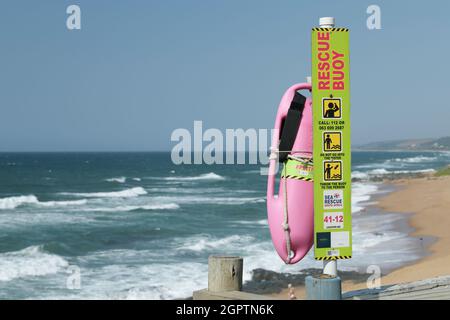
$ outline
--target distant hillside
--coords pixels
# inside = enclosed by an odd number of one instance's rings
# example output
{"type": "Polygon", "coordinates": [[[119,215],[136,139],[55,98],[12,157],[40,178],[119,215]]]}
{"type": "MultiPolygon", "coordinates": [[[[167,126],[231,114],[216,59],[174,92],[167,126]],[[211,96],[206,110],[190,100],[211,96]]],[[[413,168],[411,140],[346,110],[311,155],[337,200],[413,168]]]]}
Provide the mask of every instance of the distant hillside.
{"type": "Polygon", "coordinates": [[[385,141],[369,143],[364,145],[360,145],[354,146],[354,149],[363,150],[407,150],[411,151],[416,150],[420,151],[423,150],[450,150],[450,136],[434,139],[419,139],[397,140],[385,141]]]}

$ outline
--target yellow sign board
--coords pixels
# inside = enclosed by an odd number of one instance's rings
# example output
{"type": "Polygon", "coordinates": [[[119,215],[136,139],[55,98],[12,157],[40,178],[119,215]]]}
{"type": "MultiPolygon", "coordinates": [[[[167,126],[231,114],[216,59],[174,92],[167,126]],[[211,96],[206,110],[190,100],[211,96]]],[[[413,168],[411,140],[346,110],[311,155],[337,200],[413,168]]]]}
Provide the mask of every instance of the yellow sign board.
{"type": "Polygon", "coordinates": [[[314,142],[313,155],[314,161],[318,170],[314,170],[314,257],[318,260],[350,259],[352,254],[351,173],[350,101],[349,30],[345,28],[325,28],[321,27],[312,29],[312,91],[313,111],[313,138],[314,142]]]}

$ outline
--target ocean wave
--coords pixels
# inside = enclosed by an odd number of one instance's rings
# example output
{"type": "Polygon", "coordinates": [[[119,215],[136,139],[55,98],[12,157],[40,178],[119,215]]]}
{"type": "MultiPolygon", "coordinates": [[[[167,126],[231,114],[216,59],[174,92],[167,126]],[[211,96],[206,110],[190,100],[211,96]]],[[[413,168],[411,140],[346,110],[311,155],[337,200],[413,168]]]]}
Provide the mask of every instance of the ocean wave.
{"type": "Polygon", "coordinates": [[[381,162],[377,162],[355,165],[354,169],[388,169],[397,170],[401,168],[406,168],[410,167],[414,165],[420,165],[434,162],[439,161],[438,157],[434,156],[426,156],[420,155],[420,156],[401,158],[394,158],[385,160],[381,162]]]}
{"type": "Polygon", "coordinates": [[[236,197],[222,198],[217,197],[217,198],[208,199],[214,203],[226,205],[236,205],[249,204],[264,203],[266,202],[266,198],[258,197],[252,197],[240,198],[236,197]]]}
{"type": "Polygon", "coordinates": [[[411,170],[396,170],[388,173],[401,174],[408,174],[413,173],[411,174],[418,173],[432,173],[437,171],[434,169],[429,168],[429,169],[411,170]]]}
{"type": "Polygon", "coordinates": [[[166,204],[144,205],[135,205],[125,206],[111,207],[89,208],[84,209],[81,211],[98,212],[125,212],[141,210],[174,210],[179,209],[179,205],[175,203],[168,203],[166,204]]]}
{"type": "Polygon", "coordinates": [[[46,299],[167,299],[187,298],[192,295],[193,290],[207,286],[207,259],[201,262],[180,260],[175,258],[180,253],[175,250],[169,250],[161,251],[152,247],[144,250],[128,249],[117,249],[92,252],[86,255],[76,258],[76,264],[83,265],[82,275],[83,279],[89,279],[93,281],[82,281],[82,290],[58,290],[42,292],[38,297],[46,299]],[[169,255],[169,260],[164,259],[169,255]]]}
{"type": "MultiPolygon", "coordinates": [[[[94,269],[83,270],[83,274],[87,274],[87,277],[95,279],[94,281],[83,283],[83,290],[79,294],[73,297],[78,298],[95,299],[134,300],[148,299],[157,300],[186,298],[192,295],[193,290],[207,286],[207,282],[208,276],[206,263],[190,262],[161,263],[159,262],[148,264],[139,259],[141,263],[132,267],[127,264],[120,264],[110,265],[94,269]]],[[[61,296],[51,297],[57,299],[66,298],[66,294],[62,298],[61,296]]]]}
{"type": "MultiPolygon", "coordinates": [[[[227,192],[227,189],[214,187],[208,188],[199,188],[177,187],[169,187],[166,185],[162,185],[158,187],[148,188],[146,190],[151,193],[161,193],[166,194],[170,193],[179,194],[206,194],[210,193],[221,194],[227,192]]],[[[241,190],[233,190],[233,193],[241,193],[241,190]]]]}
{"type": "Polygon", "coordinates": [[[257,203],[263,203],[267,200],[263,197],[221,197],[213,196],[215,197],[201,196],[195,196],[179,195],[177,196],[157,196],[153,198],[154,201],[164,203],[171,202],[175,202],[181,204],[206,204],[229,205],[239,205],[257,203]]]}
{"type": "Polygon", "coordinates": [[[268,220],[266,219],[262,219],[260,220],[255,220],[257,221],[252,220],[252,221],[245,220],[235,221],[235,223],[245,225],[255,225],[268,226],[268,220]]]}
{"type": "MultiPolygon", "coordinates": [[[[137,286],[112,297],[115,298],[129,300],[179,299],[183,299],[192,296],[192,291],[198,288],[202,288],[207,286],[208,273],[207,272],[207,264],[192,262],[181,262],[173,264],[155,264],[141,267],[138,272],[141,277],[145,277],[154,283],[150,285],[141,284],[141,288],[137,286]],[[156,282],[152,279],[158,279],[156,282]]],[[[129,284],[125,287],[129,288],[129,284]]]]}
{"type": "Polygon", "coordinates": [[[387,161],[390,162],[398,162],[413,163],[432,162],[437,160],[437,157],[418,156],[414,157],[402,158],[395,158],[387,161]]]}
{"type": "Polygon", "coordinates": [[[135,188],[131,188],[119,191],[105,192],[80,193],[70,193],[64,192],[59,194],[66,195],[83,197],[94,198],[127,198],[138,197],[138,196],[147,194],[147,191],[141,187],[133,187],[135,188]]]}
{"type": "Polygon", "coordinates": [[[121,177],[117,177],[105,179],[105,181],[112,182],[125,183],[127,178],[123,176],[121,177]]]}
{"type": "Polygon", "coordinates": [[[45,207],[58,207],[63,206],[61,207],[69,206],[73,206],[84,205],[87,203],[87,199],[80,199],[82,200],[78,200],[58,201],[54,201],[38,202],[37,205],[45,207]]]}
{"type": "Polygon", "coordinates": [[[357,183],[353,183],[352,186],[352,213],[361,212],[364,208],[363,203],[369,201],[372,195],[378,191],[378,187],[377,186],[373,184],[357,183]]]}
{"type": "Polygon", "coordinates": [[[376,232],[372,233],[369,237],[368,232],[364,232],[367,234],[363,237],[361,237],[360,242],[359,240],[357,246],[355,249],[359,251],[363,252],[367,249],[373,248],[374,247],[383,243],[389,243],[392,241],[400,239],[405,237],[405,234],[403,234],[399,232],[392,232],[380,233],[376,232]]]}
{"type": "Polygon", "coordinates": [[[380,177],[388,175],[410,174],[432,173],[436,171],[436,170],[430,168],[426,169],[408,170],[388,170],[384,168],[378,168],[380,169],[375,169],[364,172],[360,171],[353,171],[352,174],[352,179],[365,180],[370,180],[370,178],[376,177],[380,177]]]}
{"type": "Polygon", "coordinates": [[[369,178],[369,177],[368,173],[359,171],[352,171],[351,174],[351,178],[354,179],[365,180],[369,178]]]}
{"type": "Polygon", "coordinates": [[[76,205],[83,205],[87,203],[86,199],[70,201],[49,201],[43,202],[39,201],[35,195],[24,195],[20,196],[16,196],[0,199],[0,210],[10,209],[14,209],[20,206],[27,205],[35,205],[45,207],[73,206],[76,205]]]}
{"type": "Polygon", "coordinates": [[[63,258],[57,255],[51,254],[44,251],[41,246],[31,246],[19,251],[4,253],[0,254],[0,281],[10,281],[19,278],[34,276],[42,276],[50,274],[54,274],[60,272],[62,268],[68,267],[69,263],[63,258]]]}
{"type": "Polygon", "coordinates": [[[383,161],[385,162],[373,163],[371,163],[355,165],[352,169],[356,169],[355,171],[362,169],[364,170],[375,169],[382,169],[380,168],[386,169],[395,168],[396,166],[396,164],[395,163],[391,163],[387,161],[383,161]]]}
{"type": "Polygon", "coordinates": [[[25,196],[16,196],[4,198],[0,199],[0,209],[14,209],[18,207],[19,206],[27,204],[35,204],[39,202],[36,196],[32,195],[27,195],[25,196]]]}
{"type": "Polygon", "coordinates": [[[222,197],[224,198],[218,197],[213,197],[215,198],[206,199],[207,202],[220,204],[225,205],[238,205],[256,203],[265,203],[267,199],[260,197],[245,197],[241,198],[237,197],[222,197]]]}
{"type": "Polygon", "coordinates": [[[261,170],[259,169],[257,170],[249,170],[242,172],[245,174],[258,174],[258,176],[261,172],[261,170]]]}
{"type": "Polygon", "coordinates": [[[254,238],[250,236],[246,236],[234,235],[223,238],[218,239],[214,237],[207,235],[201,235],[199,236],[195,236],[187,239],[183,239],[183,244],[177,247],[176,250],[183,251],[187,251],[185,250],[200,252],[214,249],[219,248],[224,251],[228,248],[233,249],[252,242],[254,238]]]}
{"type": "Polygon", "coordinates": [[[213,172],[209,172],[211,173],[202,174],[198,176],[194,176],[188,177],[184,176],[174,177],[167,177],[163,178],[164,180],[171,181],[189,181],[208,180],[225,180],[226,178],[217,174],[213,172]]]}

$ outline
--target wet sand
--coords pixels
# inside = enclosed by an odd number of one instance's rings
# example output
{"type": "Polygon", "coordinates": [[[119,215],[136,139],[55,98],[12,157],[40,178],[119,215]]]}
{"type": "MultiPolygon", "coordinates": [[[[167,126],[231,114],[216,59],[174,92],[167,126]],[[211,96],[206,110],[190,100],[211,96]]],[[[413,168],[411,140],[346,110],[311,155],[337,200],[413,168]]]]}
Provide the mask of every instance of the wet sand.
{"type": "Polygon", "coordinates": [[[411,235],[417,237],[422,237],[431,236],[437,238],[428,248],[430,255],[420,260],[414,264],[398,269],[385,276],[382,280],[383,284],[389,284],[414,281],[439,276],[450,275],[450,176],[434,177],[396,181],[395,184],[401,188],[399,190],[388,195],[380,200],[378,205],[382,210],[404,213],[413,213],[409,220],[410,224],[415,230],[411,235]]]}

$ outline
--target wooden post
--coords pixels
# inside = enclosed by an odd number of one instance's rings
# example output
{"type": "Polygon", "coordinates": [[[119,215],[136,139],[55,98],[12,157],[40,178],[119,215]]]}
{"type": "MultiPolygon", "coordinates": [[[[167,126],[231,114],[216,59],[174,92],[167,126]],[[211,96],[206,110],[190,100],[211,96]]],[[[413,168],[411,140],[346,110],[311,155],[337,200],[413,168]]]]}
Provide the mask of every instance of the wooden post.
{"type": "Polygon", "coordinates": [[[193,292],[193,300],[274,300],[274,297],[242,292],[243,272],[243,257],[227,256],[210,256],[208,260],[208,289],[197,290],[193,292]]]}
{"type": "Polygon", "coordinates": [[[242,287],[243,265],[243,258],[234,256],[210,256],[208,260],[208,291],[213,292],[238,291],[241,291],[242,287]]]}

